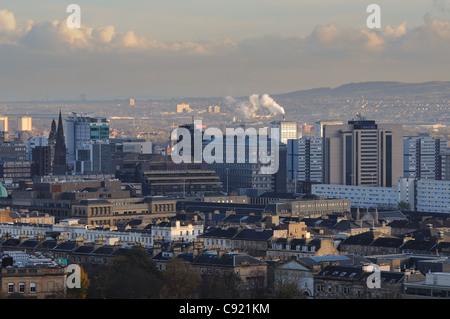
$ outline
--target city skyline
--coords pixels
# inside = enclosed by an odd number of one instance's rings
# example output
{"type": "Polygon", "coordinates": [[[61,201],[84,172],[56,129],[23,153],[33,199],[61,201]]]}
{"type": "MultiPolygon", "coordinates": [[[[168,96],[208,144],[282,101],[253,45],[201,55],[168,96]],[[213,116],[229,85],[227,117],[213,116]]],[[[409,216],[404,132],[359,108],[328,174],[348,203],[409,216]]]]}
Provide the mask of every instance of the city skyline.
{"type": "Polygon", "coordinates": [[[278,316],[291,305],[277,302],[291,299],[296,310],[300,301],[335,299],[450,299],[450,79],[447,53],[450,49],[450,0],[382,0],[364,3],[356,0],[253,0],[239,1],[188,0],[156,1],[80,0],[75,3],[47,0],[39,2],[3,0],[0,10],[0,294],[0,299],[117,299],[166,300],[173,315],[260,314],[278,316]]]}
{"type": "Polygon", "coordinates": [[[318,87],[335,87],[348,82],[373,81],[387,81],[418,82],[447,80],[446,54],[450,37],[449,5],[444,1],[378,1],[381,11],[381,29],[369,29],[365,23],[369,15],[366,11],[367,5],[353,0],[316,4],[312,1],[280,1],[211,3],[202,1],[177,2],[169,4],[135,1],[124,3],[99,1],[77,1],[81,8],[81,29],[69,29],[65,22],[70,13],[66,13],[66,5],[52,1],[36,4],[26,4],[6,1],[0,11],[0,58],[9,62],[2,65],[0,81],[3,100],[46,99],[73,99],[83,95],[95,99],[152,96],[176,97],[237,96],[268,93],[275,94],[318,87]]]}

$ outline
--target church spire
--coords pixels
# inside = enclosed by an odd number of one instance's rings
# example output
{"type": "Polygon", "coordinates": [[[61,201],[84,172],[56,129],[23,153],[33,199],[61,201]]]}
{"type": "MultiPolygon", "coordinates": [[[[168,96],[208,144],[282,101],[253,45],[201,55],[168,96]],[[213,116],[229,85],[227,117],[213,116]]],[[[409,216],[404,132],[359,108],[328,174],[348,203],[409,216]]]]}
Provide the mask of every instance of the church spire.
{"type": "Polygon", "coordinates": [[[51,125],[51,129],[49,135],[49,141],[50,143],[54,143],[56,138],[56,123],[54,119],[53,118],[51,125]]]}
{"type": "Polygon", "coordinates": [[[56,139],[55,144],[54,165],[58,166],[62,166],[66,165],[66,148],[64,132],[64,131],[61,112],[60,110],[59,116],[58,125],[55,138],[56,139]]]}

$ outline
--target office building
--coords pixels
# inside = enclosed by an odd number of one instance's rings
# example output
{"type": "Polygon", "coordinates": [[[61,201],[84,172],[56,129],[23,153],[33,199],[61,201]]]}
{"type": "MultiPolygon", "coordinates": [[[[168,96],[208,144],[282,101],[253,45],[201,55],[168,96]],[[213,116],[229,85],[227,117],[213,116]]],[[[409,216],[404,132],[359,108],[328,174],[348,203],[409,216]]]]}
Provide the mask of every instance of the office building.
{"type": "Polygon", "coordinates": [[[29,161],[8,161],[0,163],[0,178],[5,179],[11,180],[12,182],[16,183],[27,180],[30,181],[34,175],[34,170],[33,163],[29,161]]]}
{"type": "Polygon", "coordinates": [[[441,160],[440,153],[447,150],[446,149],[447,140],[438,138],[433,138],[427,135],[420,135],[416,137],[408,137],[404,139],[404,177],[407,178],[428,179],[437,180],[441,179],[441,160]]]}
{"type": "Polygon", "coordinates": [[[409,205],[409,210],[411,211],[415,211],[416,209],[416,192],[417,180],[413,178],[402,178],[398,180],[397,185],[397,189],[399,197],[399,201],[406,203],[409,205]]]}
{"type": "Polygon", "coordinates": [[[25,141],[24,142],[26,149],[26,160],[31,160],[32,158],[32,152],[35,147],[42,146],[48,146],[48,138],[44,136],[35,136],[31,137],[25,141]]]}
{"type": "Polygon", "coordinates": [[[286,144],[289,139],[298,139],[299,137],[298,127],[296,122],[280,121],[274,121],[270,123],[270,129],[273,130],[278,130],[281,143],[286,144]]]}
{"type": "Polygon", "coordinates": [[[68,163],[73,164],[76,159],[76,151],[83,148],[84,145],[96,141],[109,141],[109,122],[106,118],[98,117],[92,117],[80,116],[74,113],[66,119],[66,134],[67,156],[68,163]]]}
{"type": "Polygon", "coordinates": [[[8,132],[8,117],[0,117],[0,132],[8,132]]]}
{"type": "Polygon", "coordinates": [[[441,174],[440,179],[443,180],[450,181],[450,151],[445,151],[440,154],[441,172],[441,174]]]}
{"type": "Polygon", "coordinates": [[[41,176],[49,176],[52,172],[52,148],[49,146],[37,146],[32,149],[31,159],[34,164],[34,175],[41,176]]]}
{"type": "Polygon", "coordinates": [[[0,161],[22,161],[26,160],[26,148],[25,144],[21,141],[17,140],[5,141],[0,138],[0,161]]]}
{"type": "Polygon", "coordinates": [[[304,137],[300,139],[288,140],[287,147],[287,176],[289,181],[301,181],[322,183],[322,163],[323,159],[322,138],[312,137],[304,137]]]}
{"type": "Polygon", "coordinates": [[[450,181],[421,180],[418,180],[416,186],[416,211],[424,212],[450,213],[450,181]]]}
{"type": "Polygon", "coordinates": [[[186,104],[177,104],[177,113],[189,113],[193,111],[190,107],[190,105],[186,104]]]}
{"type": "Polygon", "coordinates": [[[316,184],[311,186],[312,190],[312,194],[322,196],[327,199],[349,199],[352,208],[362,208],[367,209],[371,208],[390,209],[396,209],[399,202],[398,192],[397,188],[385,187],[359,186],[329,184],[316,184]]]}
{"type": "Polygon", "coordinates": [[[32,131],[32,118],[27,116],[23,116],[25,117],[19,117],[17,120],[17,126],[19,131],[32,131]]]}
{"type": "Polygon", "coordinates": [[[227,144],[228,140],[227,135],[224,136],[222,142],[217,141],[216,147],[223,149],[223,159],[221,162],[212,160],[207,153],[203,155],[206,162],[211,163],[210,166],[216,172],[223,184],[225,192],[229,193],[236,189],[240,189],[251,188],[266,191],[286,192],[287,172],[285,164],[287,160],[286,154],[287,150],[285,145],[281,143],[278,144],[278,154],[269,154],[272,148],[270,136],[262,135],[243,134],[243,138],[235,136],[232,147],[232,151],[228,152],[227,144]],[[267,153],[260,153],[262,145],[261,139],[267,139],[267,153]]]}
{"type": "Polygon", "coordinates": [[[114,160],[115,150],[115,145],[113,144],[101,142],[91,142],[93,143],[86,144],[76,151],[75,172],[81,174],[102,174],[111,175],[115,174],[115,164],[114,160]]]}
{"type": "Polygon", "coordinates": [[[348,124],[340,125],[323,125],[323,178],[324,184],[373,186],[392,187],[396,185],[397,179],[403,177],[403,148],[402,125],[392,124],[378,124],[371,120],[367,120],[360,116],[359,119],[348,121],[348,124]]]}
{"type": "Polygon", "coordinates": [[[216,195],[220,193],[222,189],[222,184],[214,170],[197,169],[181,170],[180,169],[163,171],[157,170],[146,170],[144,164],[142,168],[139,172],[140,176],[138,180],[142,182],[144,195],[149,196],[165,196],[174,195],[178,196],[197,195],[216,195]]]}
{"type": "Polygon", "coordinates": [[[115,146],[116,152],[121,153],[129,153],[148,154],[152,154],[153,152],[153,143],[138,139],[123,139],[125,140],[118,139],[114,139],[114,142],[113,142],[115,146]]]}
{"type": "Polygon", "coordinates": [[[324,125],[341,125],[345,124],[341,121],[319,121],[314,123],[314,131],[315,137],[322,138],[323,136],[323,129],[324,125]]]}

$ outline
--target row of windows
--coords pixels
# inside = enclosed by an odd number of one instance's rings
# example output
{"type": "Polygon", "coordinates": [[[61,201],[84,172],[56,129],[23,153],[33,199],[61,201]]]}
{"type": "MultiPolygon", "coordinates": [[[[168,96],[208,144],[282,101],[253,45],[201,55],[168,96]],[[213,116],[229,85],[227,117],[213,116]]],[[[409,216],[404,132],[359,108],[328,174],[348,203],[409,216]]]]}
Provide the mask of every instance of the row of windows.
{"type": "MultiPolygon", "coordinates": [[[[24,283],[19,283],[18,293],[25,293],[26,291],[26,284],[24,283]]],[[[15,293],[15,284],[13,283],[8,283],[8,293],[15,293]]],[[[27,290],[31,293],[36,293],[36,283],[30,283],[29,286],[29,290],[27,290]]]]}

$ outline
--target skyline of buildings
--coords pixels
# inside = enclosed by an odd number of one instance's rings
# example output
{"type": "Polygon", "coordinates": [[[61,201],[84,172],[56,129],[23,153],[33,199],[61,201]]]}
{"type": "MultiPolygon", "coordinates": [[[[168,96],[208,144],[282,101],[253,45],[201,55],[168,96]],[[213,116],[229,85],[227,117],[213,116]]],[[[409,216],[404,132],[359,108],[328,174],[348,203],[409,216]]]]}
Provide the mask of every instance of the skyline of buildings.
{"type": "MultiPolygon", "coordinates": [[[[88,1],[67,5],[55,0],[28,2],[5,0],[0,10],[0,171],[0,299],[136,299],[156,301],[155,308],[175,317],[186,315],[229,316],[236,314],[280,316],[311,300],[450,299],[450,89],[448,55],[450,51],[450,3],[446,0],[381,0],[371,5],[355,1],[186,1],[88,1]],[[176,137],[176,128],[189,134],[176,137]],[[169,299],[168,307],[162,308],[162,299],[169,299]]],[[[315,315],[324,312],[320,303],[310,307],[315,315]]],[[[55,308],[22,307],[34,313],[55,308]]],[[[405,306],[402,314],[417,308],[405,306]]],[[[103,316],[107,307],[98,307],[103,316]]],[[[336,314],[338,307],[327,307],[336,314]]]]}
{"type": "MultiPolygon", "coordinates": [[[[323,130],[323,136],[315,130],[302,137],[302,125],[294,121],[268,121],[267,128],[279,130],[286,143],[279,144],[279,170],[273,174],[261,174],[259,163],[237,163],[240,143],[236,143],[234,157],[231,162],[224,146],[224,163],[204,163],[176,164],[171,159],[170,148],[159,147],[148,141],[131,137],[127,139],[110,138],[109,133],[113,128],[105,117],[84,117],[78,126],[77,115],[65,117],[60,111],[57,121],[51,121],[48,136],[33,136],[21,139],[21,135],[4,135],[0,147],[9,150],[0,167],[0,179],[6,188],[0,199],[0,206],[6,209],[0,216],[7,223],[0,223],[0,232],[12,240],[0,240],[0,245],[9,251],[20,250],[22,245],[52,256],[51,260],[66,259],[83,265],[90,275],[102,252],[102,264],[106,266],[113,255],[134,246],[144,247],[161,272],[165,269],[170,258],[188,258],[187,262],[204,277],[204,257],[221,259],[233,256],[246,259],[259,273],[258,278],[243,274],[242,296],[253,298],[275,293],[271,285],[278,285],[269,275],[269,269],[281,275],[293,261],[308,258],[341,260],[353,248],[351,238],[372,234],[392,242],[389,252],[419,251],[431,257],[446,256],[446,229],[426,242],[431,248],[412,248],[419,240],[391,235],[395,221],[404,220],[406,213],[450,215],[450,180],[445,180],[448,165],[446,140],[423,135],[403,136],[401,125],[383,124],[361,118],[342,124],[338,121],[312,125],[323,130]],[[325,162],[356,162],[351,173],[341,169],[343,183],[324,183],[325,162]],[[347,179],[354,171],[362,175],[379,171],[379,181],[393,174],[398,178],[389,185],[376,184],[373,179],[347,179]],[[398,169],[398,162],[411,164],[420,171],[420,176],[409,176],[413,169],[398,169]],[[60,234],[54,245],[49,238],[33,241],[43,233],[60,234]],[[76,161],[69,163],[69,148],[65,143],[72,143],[76,161]],[[169,244],[187,246],[178,250],[157,248],[169,244]],[[62,254],[60,245],[70,246],[70,252],[62,254]],[[11,217],[19,214],[21,222],[12,222],[11,217]],[[328,145],[336,153],[327,152],[324,145],[328,145]],[[409,205],[405,210],[399,210],[400,205],[409,205]],[[28,220],[42,220],[40,225],[28,220]],[[184,221],[181,216],[190,216],[184,221]]],[[[374,294],[395,299],[414,297],[416,285],[411,283],[426,281],[425,273],[408,274],[404,271],[394,271],[383,264],[382,278],[390,278],[391,285],[375,291],[363,285],[363,280],[369,272],[361,264],[325,266],[303,264],[304,278],[298,282],[305,299],[349,298],[353,299],[372,298],[374,294]],[[336,271],[356,273],[359,279],[350,285],[336,282],[333,275],[336,271]],[[331,293],[325,287],[331,285],[331,293]]],[[[243,150],[246,157],[258,151],[261,135],[254,140],[249,135],[244,139],[243,150]]],[[[43,294],[42,286],[50,278],[42,277],[40,282],[32,282],[24,287],[43,294]]],[[[22,281],[4,287],[5,293],[22,292],[22,281]]],[[[179,125],[194,133],[194,123],[179,125]]],[[[372,254],[356,254],[354,258],[372,258],[372,254]]],[[[196,128],[202,135],[209,126],[204,122],[204,126],[196,128]]],[[[436,287],[431,287],[427,294],[435,294],[436,287]]],[[[250,271],[244,263],[239,271],[250,271]]],[[[212,141],[201,143],[202,150],[212,141]]],[[[379,251],[363,245],[361,249],[379,251]]],[[[366,259],[366,266],[372,259],[366,259]]],[[[227,141],[225,134],[222,143],[227,141]]]]}

